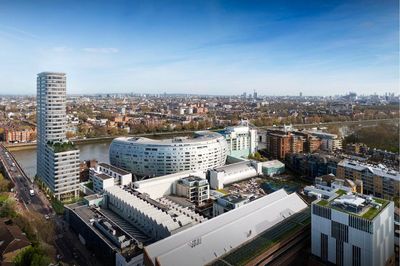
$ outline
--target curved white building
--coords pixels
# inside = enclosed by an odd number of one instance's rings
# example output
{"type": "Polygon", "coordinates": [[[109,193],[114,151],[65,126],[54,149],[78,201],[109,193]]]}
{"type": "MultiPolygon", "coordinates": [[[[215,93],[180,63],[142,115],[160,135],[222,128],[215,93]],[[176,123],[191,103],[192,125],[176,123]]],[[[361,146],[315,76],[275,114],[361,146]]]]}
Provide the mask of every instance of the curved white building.
{"type": "Polygon", "coordinates": [[[165,175],[187,170],[205,170],[224,165],[226,160],[228,147],[225,139],[221,134],[207,131],[197,131],[192,138],[184,137],[178,137],[171,139],[156,140],[142,137],[122,137],[114,139],[111,144],[109,149],[110,163],[115,166],[129,171],[138,176],[158,176],[165,175]]]}

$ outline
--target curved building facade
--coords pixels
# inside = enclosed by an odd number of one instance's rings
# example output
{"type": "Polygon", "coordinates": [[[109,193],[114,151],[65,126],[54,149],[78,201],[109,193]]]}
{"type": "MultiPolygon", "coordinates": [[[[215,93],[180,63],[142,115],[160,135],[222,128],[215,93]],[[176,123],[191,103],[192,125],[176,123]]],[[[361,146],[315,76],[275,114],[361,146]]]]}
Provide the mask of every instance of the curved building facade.
{"type": "Polygon", "coordinates": [[[207,131],[200,131],[195,133],[192,138],[184,137],[178,137],[171,139],[156,140],[142,137],[122,137],[114,139],[111,144],[109,151],[110,163],[115,166],[129,171],[138,176],[159,176],[189,170],[205,170],[224,165],[226,160],[228,149],[226,140],[221,134],[207,131]]]}

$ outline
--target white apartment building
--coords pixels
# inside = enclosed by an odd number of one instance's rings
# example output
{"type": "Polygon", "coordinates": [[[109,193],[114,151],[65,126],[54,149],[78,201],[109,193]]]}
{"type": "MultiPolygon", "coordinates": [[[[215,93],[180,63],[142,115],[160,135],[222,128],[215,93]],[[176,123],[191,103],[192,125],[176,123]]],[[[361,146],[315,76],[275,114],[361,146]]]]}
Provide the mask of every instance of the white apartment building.
{"type": "Polygon", "coordinates": [[[132,174],[126,171],[108,164],[104,163],[98,163],[95,168],[91,168],[89,172],[89,178],[93,183],[93,191],[96,193],[102,193],[104,189],[115,185],[124,186],[129,185],[132,181],[132,174]]]}
{"type": "Polygon", "coordinates": [[[323,261],[339,265],[369,266],[384,265],[394,258],[394,206],[393,202],[351,193],[347,194],[339,190],[335,194],[328,198],[323,198],[312,203],[312,253],[323,261]]]}
{"type": "Polygon", "coordinates": [[[225,138],[227,142],[228,148],[228,156],[248,158],[247,157],[251,154],[255,153],[257,151],[258,141],[257,134],[257,130],[244,125],[236,126],[228,127],[220,132],[225,138]]]}
{"type": "Polygon", "coordinates": [[[47,186],[56,198],[62,200],[79,196],[79,151],[72,143],[67,140],[65,135],[67,122],[66,111],[66,77],[65,73],[47,72],[38,73],[37,82],[37,175],[47,186]]]}
{"type": "Polygon", "coordinates": [[[224,165],[227,157],[227,144],[225,138],[221,135],[217,133],[205,131],[199,131],[195,133],[193,138],[183,137],[178,137],[171,139],[156,140],[154,139],[132,137],[128,138],[124,137],[114,139],[110,145],[109,154],[111,164],[130,172],[138,177],[151,176],[149,177],[160,176],[190,170],[205,170],[215,167],[224,165]]]}
{"type": "Polygon", "coordinates": [[[181,179],[176,183],[176,192],[177,196],[182,196],[186,198],[197,205],[201,205],[208,201],[210,195],[209,190],[209,185],[207,180],[200,177],[194,176],[189,176],[181,179]]]}
{"type": "Polygon", "coordinates": [[[316,131],[308,131],[310,134],[321,139],[321,144],[320,149],[323,150],[328,151],[332,151],[340,149],[342,149],[342,139],[337,136],[336,134],[332,134],[324,132],[316,131]]]}

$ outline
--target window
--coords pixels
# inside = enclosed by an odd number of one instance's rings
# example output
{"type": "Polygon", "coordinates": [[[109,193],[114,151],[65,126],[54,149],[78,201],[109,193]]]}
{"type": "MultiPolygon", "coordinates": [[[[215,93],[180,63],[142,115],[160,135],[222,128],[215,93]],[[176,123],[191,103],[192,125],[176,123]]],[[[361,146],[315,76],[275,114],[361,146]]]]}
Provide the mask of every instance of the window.
{"type": "Polygon", "coordinates": [[[328,257],[328,236],[322,233],[321,234],[321,246],[320,244],[321,250],[321,258],[323,261],[327,261],[328,257]]]}
{"type": "Polygon", "coordinates": [[[336,243],[336,265],[338,266],[342,266],[343,264],[343,241],[337,240],[336,243]]]}
{"type": "Polygon", "coordinates": [[[353,245],[352,248],[352,265],[355,266],[361,266],[361,248],[358,247],[353,245]]]}
{"type": "Polygon", "coordinates": [[[348,242],[348,226],[340,223],[333,221],[331,223],[331,236],[335,238],[339,241],[346,242],[348,242]]]}

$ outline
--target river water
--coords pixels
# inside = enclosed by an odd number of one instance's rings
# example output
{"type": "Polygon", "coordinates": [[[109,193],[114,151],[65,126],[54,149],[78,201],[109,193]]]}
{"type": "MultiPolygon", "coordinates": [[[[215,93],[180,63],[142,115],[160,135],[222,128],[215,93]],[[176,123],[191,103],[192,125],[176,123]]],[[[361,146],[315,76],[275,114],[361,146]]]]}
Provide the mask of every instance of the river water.
{"type": "MultiPolygon", "coordinates": [[[[106,143],[84,144],[77,145],[80,150],[80,161],[87,160],[95,159],[100,162],[104,162],[109,163],[109,157],[108,153],[110,144],[112,142],[104,142],[106,143]]],[[[12,152],[18,162],[25,172],[29,177],[34,177],[36,173],[36,149],[29,150],[25,150],[17,151],[12,152]]]]}
{"type": "MultiPolygon", "coordinates": [[[[109,148],[111,141],[107,142],[87,144],[83,144],[77,145],[80,150],[80,161],[95,159],[100,162],[109,163],[109,148]]],[[[25,172],[29,177],[34,177],[36,173],[36,148],[31,150],[27,150],[17,151],[13,152],[15,157],[25,172]]],[[[360,122],[360,125],[339,125],[339,133],[342,137],[352,133],[356,127],[376,126],[378,123],[368,123],[360,122]]],[[[150,138],[157,138],[161,139],[179,135],[187,135],[187,133],[180,134],[176,133],[172,133],[169,135],[157,136],[153,136],[150,138]]]]}

